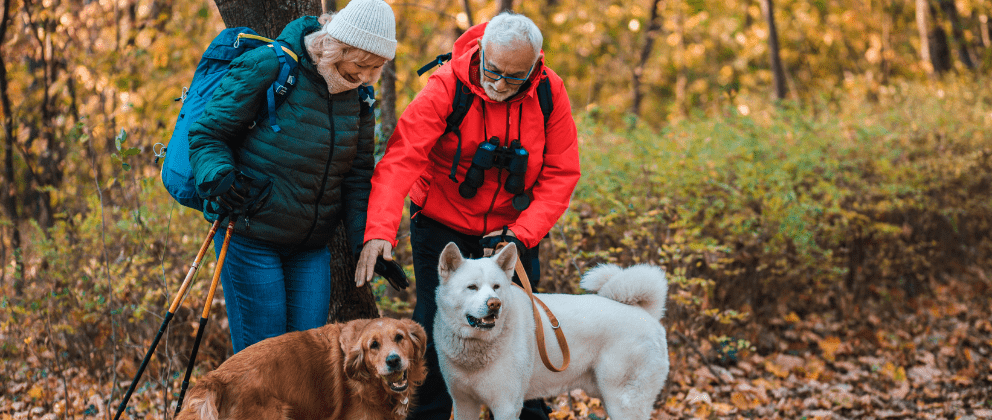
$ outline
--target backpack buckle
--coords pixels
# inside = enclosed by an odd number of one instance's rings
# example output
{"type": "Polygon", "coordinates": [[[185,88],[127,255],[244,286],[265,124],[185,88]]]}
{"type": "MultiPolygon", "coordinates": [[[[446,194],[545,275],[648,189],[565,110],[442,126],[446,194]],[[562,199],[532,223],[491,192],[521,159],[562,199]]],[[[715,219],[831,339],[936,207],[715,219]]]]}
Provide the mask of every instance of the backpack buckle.
{"type": "Polygon", "coordinates": [[[276,94],[280,95],[284,95],[288,92],[288,88],[283,84],[277,84],[274,90],[276,94]]]}

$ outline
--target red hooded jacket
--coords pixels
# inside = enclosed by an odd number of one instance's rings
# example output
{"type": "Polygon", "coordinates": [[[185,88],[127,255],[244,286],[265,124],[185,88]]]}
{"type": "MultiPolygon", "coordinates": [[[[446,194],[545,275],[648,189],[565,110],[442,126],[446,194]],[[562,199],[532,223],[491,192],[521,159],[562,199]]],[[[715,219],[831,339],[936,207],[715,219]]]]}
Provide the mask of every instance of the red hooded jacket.
{"type": "Polygon", "coordinates": [[[408,194],[424,215],[462,233],[481,236],[506,226],[529,248],[536,246],[566,210],[580,175],[576,129],[563,80],[539,59],[522,90],[505,102],[495,102],[489,99],[479,82],[479,45],[486,23],[472,27],[455,42],[451,61],[437,69],[430,77],[425,87],[404,111],[388,144],[385,154],[375,167],[368,210],[365,240],[378,239],[388,240],[395,246],[404,200],[408,194]],[[504,147],[518,137],[529,155],[525,179],[525,193],[533,199],[528,208],[521,212],[514,209],[511,203],[513,196],[504,189],[508,171],[494,167],[485,172],[485,180],[473,198],[465,199],[458,192],[459,184],[449,178],[459,138],[452,132],[442,137],[446,127],[445,119],[452,112],[457,78],[477,96],[460,126],[462,134],[461,155],[456,176],[459,182],[463,181],[474,154],[486,135],[498,137],[504,147]],[[537,93],[539,79],[549,78],[554,107],[546,126],[537,93]]]}

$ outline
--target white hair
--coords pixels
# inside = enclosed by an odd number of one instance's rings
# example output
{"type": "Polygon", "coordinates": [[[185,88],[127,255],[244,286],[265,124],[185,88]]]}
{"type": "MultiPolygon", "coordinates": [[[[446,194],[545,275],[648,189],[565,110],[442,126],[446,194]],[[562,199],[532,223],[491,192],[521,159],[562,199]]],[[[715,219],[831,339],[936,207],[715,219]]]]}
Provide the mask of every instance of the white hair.
{"type": "MultiPolygon", "coordinates": [[[[329,35],[328,30],[335,13],[325,13],[318,18],[318,22],[322,24],[322,28],[305,36],[304,43],[318,72],[322,75],[327,75],[338,70],[331,70],[340,62],[363,62],[375,58],[380,59],[383,63],[389,59],[347,44],[329,35]]],[[[375,84],[381,76],[382,68],[378,68],[372,75],[372,79],[368,84],[375,84]]]]}
{"type": "Polygon", "coordinates": [[[533,47],[535,59],[535,63],[539,56],[543,43],[543,36],[540,30],[532,20],[523,15],[514,13],[510,11],[504,11],[493,18],[487,25],[481,40],[482,44],[481,47],[484,48],[491,42],[496,46],[508,46],[516,42],[527,42],[533,47]]]}

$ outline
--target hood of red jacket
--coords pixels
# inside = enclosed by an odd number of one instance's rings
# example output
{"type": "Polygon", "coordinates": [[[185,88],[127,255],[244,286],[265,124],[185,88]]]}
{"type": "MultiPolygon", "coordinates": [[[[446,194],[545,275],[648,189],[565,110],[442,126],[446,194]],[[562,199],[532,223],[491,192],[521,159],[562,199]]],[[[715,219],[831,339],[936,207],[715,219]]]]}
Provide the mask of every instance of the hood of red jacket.
{"type": "MultiPolygon", "coordinates": [[[[452,51],[452,59],[451,63],[454,75],[470,88],[475,95],[489,102],[493,102],[486,94],[480,83],[479,67],[480,57],[479,51],[480,47],[479,43],[484,33],[488,21],[471,27],[455,41],[452,51]]],[[[536,94],[536,87],[544,72],[544,57],[542,48],[541,55],[529,77],[528,82],[521,86],[521,90],[507,101],[511,102],[523,97],[536,94]]]]}

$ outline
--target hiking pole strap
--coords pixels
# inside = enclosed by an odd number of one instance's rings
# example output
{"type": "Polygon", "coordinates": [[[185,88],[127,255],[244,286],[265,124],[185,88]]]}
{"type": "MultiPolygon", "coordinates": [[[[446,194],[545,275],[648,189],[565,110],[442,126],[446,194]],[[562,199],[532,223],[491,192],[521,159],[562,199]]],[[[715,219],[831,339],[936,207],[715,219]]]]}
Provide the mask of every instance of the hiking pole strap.
{"type": "Polygon", "coordinates": [[[221,273],[235,224],[232,217],[227,226],[225,237],[221,250],[218,256],[213,278],[199,323],[197,333],[186,369],[185,375],[177,401],[175,416],[177,416],[181,410],[185,394],[188,388],[189,382],[197,353],[207,324],[210,309],[217,285],[219,282],[221,273]]]}
{"type": "MultiPolygon", "coordinates": [[[[570,354],[566,339],[560,323],[546,304],[534,295],[529,279],[519,257],[517,259],[515,271],[521,283],[523,288],[531,299],[533,312],[536,328],[536,337],[540,356],[545,367],[553,372],[561,372],[568,368],[570,361],[570,354]],[[563,361],[561,367],[555,367],[551,361],[547,353],[543,324],[537,305],[541,306],[548,317],[562,353],[563,361]]],[[[506,245],[505,241],[497,245],[496,250],[506,245]]]]}

